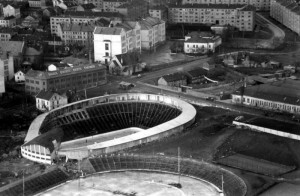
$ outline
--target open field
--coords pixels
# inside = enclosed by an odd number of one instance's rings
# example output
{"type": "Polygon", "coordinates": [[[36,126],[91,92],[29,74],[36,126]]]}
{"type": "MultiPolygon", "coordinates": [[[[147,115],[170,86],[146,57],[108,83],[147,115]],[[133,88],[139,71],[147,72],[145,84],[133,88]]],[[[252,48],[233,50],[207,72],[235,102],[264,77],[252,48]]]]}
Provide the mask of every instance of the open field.
{"type": "Polygon", "coordinates": [[[178,176],[171,174],[140,172],[133,172],[127,172],[107,173],[90,176],[84,179],[75,180],[67,183],[57,188],[41,194],[39,195],[50,196],[54,195],[59,196],[68,196],[85,195],[94,196],[98,195],[105,196],[121,195],[136,196],[181,196],[190,195],[213,196],[218,196],[219,194],[217,190],[212,186],[205,182],[182,176],[180,178],[181,189],[171,186],[172,183],[178,183],[178,176]]]}

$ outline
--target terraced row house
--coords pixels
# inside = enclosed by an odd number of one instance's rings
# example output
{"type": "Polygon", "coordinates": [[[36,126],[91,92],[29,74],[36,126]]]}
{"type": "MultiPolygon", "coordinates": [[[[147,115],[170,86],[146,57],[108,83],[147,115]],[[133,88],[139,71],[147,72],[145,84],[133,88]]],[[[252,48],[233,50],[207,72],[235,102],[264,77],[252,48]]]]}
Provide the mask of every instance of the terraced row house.
{"type": "Polygon", "coordinates": [[[50,22],[51,34],[55,34],[58,35],[58,27],[61,23],[78,24],[94,23],[99,20],[101,19],[105,19],[111,21],[121,22],[122,20],[122,15],[118,13],[114,12],[96,12],[82,11],[78,12],[74,11],[67,11],[62,15],[58,16],[54,16],[50,18],[50,22]]]}
{"type": "Polygon", "coordinates": [[[298,3],[294,0],[271,0],[271,3],[270,16],[290,29],[300,35],[300,7],[298,3]]]}
{"type": "Polygon", "coordinates": [[[255,7],[251,5],[235,4],[190,4],[178,5],[170,5],[168,10],[169,16],[169,22],[172,23],[195,24],[206,24],[211,25],[215,24],[220,25],[229,25],[235,27],[241,31],[253,31],[255,24],[255,7]]]}
{"type": "Polygon", "coordinates": [[[266,10],[264,11],[270,10],[270,0],[182,0],[182,4],[245,4],[254,6],[256,9],[257,10],[261,10],[259,11],[266,10]]]}

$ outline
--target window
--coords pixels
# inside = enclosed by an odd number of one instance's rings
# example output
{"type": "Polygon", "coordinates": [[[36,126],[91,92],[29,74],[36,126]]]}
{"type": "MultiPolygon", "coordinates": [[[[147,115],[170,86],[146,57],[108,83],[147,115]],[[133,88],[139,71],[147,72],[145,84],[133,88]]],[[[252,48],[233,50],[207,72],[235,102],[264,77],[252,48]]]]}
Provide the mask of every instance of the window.
{"type": "Polygon", "coordinates": [[[107,52],[106,51],[105,56],[109,56],[109,53],[107,52]]]}
{"type": "Polygon", "coordinates": [[[109,50],[109,44],[107,42],[105,45],[105,50],[109,50]]]}

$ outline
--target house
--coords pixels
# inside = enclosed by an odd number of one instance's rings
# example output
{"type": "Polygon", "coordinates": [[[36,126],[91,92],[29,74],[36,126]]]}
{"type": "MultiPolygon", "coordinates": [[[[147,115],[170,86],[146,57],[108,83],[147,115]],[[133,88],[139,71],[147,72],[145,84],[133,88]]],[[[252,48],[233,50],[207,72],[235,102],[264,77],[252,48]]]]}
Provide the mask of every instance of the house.
{"type": "Polygon", "coordinates": [[[42,90],[36,95],[36,107],[38,110],[45,111],[49,111],[54,109],[65,105],[68,104],[68,99],[66,95],[61,95],[55,92],[42,90]]]}
{"type": "Polygon", "coordinates": [[[215,63],[214,62],[206,61],[208,62],[203,62],[202,64],[202,68],[209,71],[210,70],[215,68],[215,63]]]}
{"type": "Polygon", "coordinates": [[[150,50],[159,44],[164,43],[166,39],[166,30],[165,21],[161,20],[157,18],[149,17],[144,18],[146,19],[141,19],[139,22],[141,26],[141,46],[143,49],[150,50]]]}
{"type": "Polygon", "coordinates": [[[188,54],[193,54],[191,53],[197,54],[202,53],[206,53],[210,51],[215,53],[215,49],[222,44],[222,40],[220,36],[208,35],[205,33],[192,32],[186,36],[185,37],[184,48],[184,52],[188,54]]]}
{"type": "Polygon", "coordinates": [[[3,15],[4,17],[8,17],[13,16],[18,19],[19,18],[21,17],[20,11],[20,7],[17,5],[11,4],[7,4],[7,5],[3,7],[3,15]]]}
{"type": "Polygon", "coordinates": [[[138,72],[141,72],[144,67],[145,67],[143,63],[139,63],[139,59],[136,53],[127,53],[123,54],[115,55],[112,59],[108,67],[109,69],[109,73],[115,75],[131,75],[138,72]]]}
{"type": "Polygon", "coordinates": [[[7,27],[4,27],[0,28],[0,41],[8,41],[12,38],[11,37],[17,34],[17,30],[12,28],[7,27]]]}
{"type": "Polygon", "coordinates": [[[52,8],[53,7],[49,7],[47,8],[46,8],[42,11],[43,15],[44,18],[49,19],[51,18],[49,17],[56,15],[57,13],[56,9],[52,8]]]}
{"type": "Polygon", "coordinates": [[[103,62],[108,65],[108,64],[112,59],[115,55],[124,54],[128,52],[135,51],[141,51],[141,33],[140,31],[141,27],[139,23],[130,21],[126,21],[120,24],[119,24],[114,27],[96,27],[94,31],[94,57],[95,61],[103,62]]]}
{"type": "Polygon", "coordinates": [[[158,85],[164,86],[168,86],[177,87],[186,86],[187,84],[187,76],[185,74],[178,72],[175,73],[166,75],[165,75],[159,78],[158,81],[158,85]]]}
{"type": "Polygon", "coordinates": [[[242,104],[248,106],[269,110],[284,112],[298,114],[300,114],[300,97],[299,99],[300,91],[300,82],[296,80],[287,79],[264,84],[252,86],[243,87],[233,93],[232,94],[232,102],[238,104],[242,104]]]}
{"type": "Polygon", "coordinates": [[[10,16],[6,17],[2,16],[0,18],[0,26],[3,27],[14,27],[16,24],[16,18],[14,16],[10,16]]]}
{"type": "Polygon", "coordinates": [[[20,70],[14,74],[15,80],[15,82],[25,82],[25,73],[22,71],[20,70]]]}
{"type": "Polygon", "coordinates": [[[196,68],[198,69],[194,69],[186,72],[186,74],[188,78],[188,84],[194,84],[198,83],[199,84],[206,83],[207,80],[206,80],[205,76],[207,76],[208,71],[202,68],[196,68]]]}
{"type": "Polygon", "coordinates": [[[0,75],[4,76],[4,80],[7,81],[8,81],[14,78],[14,61],[13,57],[11,53],[0,50],[0,75]]]}
{"type": "Polygon", "coordinates": [[[34,28],[38,27],[39,23],[39,20],[32,16],[28,16],[25,18],[24,19],[21,24],[23,27],[29,27],[34,28]]]}
{"type": "Polygon", "coordinates": [[[86,3],[88,4],[83,4],[78,6],[76,9],[76,11],[95,11],[96,6],[92,3],[86,3]]]}

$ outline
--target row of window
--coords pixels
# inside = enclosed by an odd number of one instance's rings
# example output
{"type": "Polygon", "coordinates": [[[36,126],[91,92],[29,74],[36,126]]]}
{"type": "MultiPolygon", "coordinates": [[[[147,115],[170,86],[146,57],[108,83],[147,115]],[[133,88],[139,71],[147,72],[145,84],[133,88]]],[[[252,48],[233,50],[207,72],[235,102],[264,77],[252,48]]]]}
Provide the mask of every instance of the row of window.
{"type": "MultiPolygon", "coordinates": [[[[288,111],[296,112],[300,112],[300,107],[293,106],[284,104],[285,103],[276,103],[268,101],[260,100],[256,100],[248,98],[246,98],[246,102],[252,105],[266,107],[277,109],[278,107],[278,109],[282,109],[288,111]]],[[[244,103],[245,102],[245,98],[243,98],[244,103]]]]}

